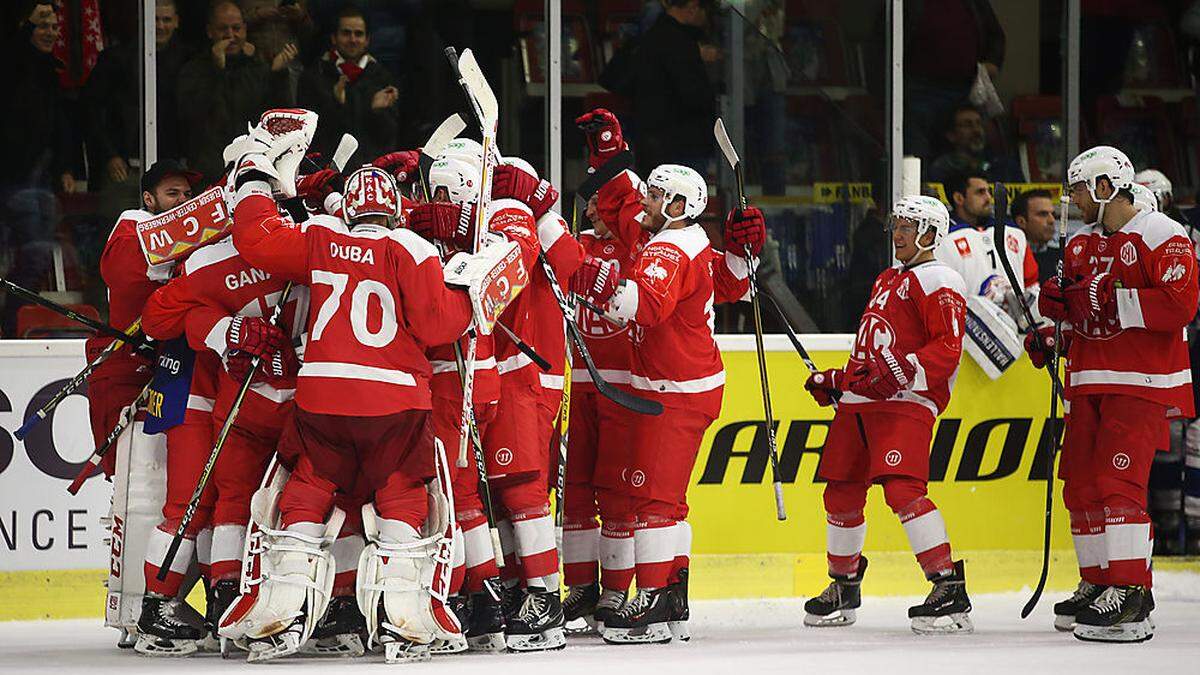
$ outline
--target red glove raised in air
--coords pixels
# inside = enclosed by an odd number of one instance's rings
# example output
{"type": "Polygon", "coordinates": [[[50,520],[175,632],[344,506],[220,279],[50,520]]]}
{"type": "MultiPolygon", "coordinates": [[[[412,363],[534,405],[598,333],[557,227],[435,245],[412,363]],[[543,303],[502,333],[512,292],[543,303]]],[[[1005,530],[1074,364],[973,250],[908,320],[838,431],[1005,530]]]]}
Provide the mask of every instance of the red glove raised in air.
{"type": "Polygon", "coordinates": [[[860,376],[850,384],[850,390],[857,395],[874,400],[887,400],[912,386],[917,368],[905,358],[893,354],[890,349],[884,347],[867,361],[860,370],[860,376]]]}
{"type": "Polygon", "coordinates": [[[398,184],[404,184],[416,179],[418,172],[420,153],[417,149],[387,153],[373,160],[372,165],[385,170],[392,174],[398,184]]]}
{"type": "Polygon", "coordinates": [[[1053,276],[1041,284],[1038,300],[1038,309],[1042,316],[1054,321],[1067,320],[1067,310],[1066,301],[1061,282],[1058,276],[1053,276]]]}
{"type": "Polygon", "coordinates": [[[304,176],[298,180],[296,187],[297,195],[303,198],[306,206],[311,210],[317,210],[323,207],[325,198],[333,192],[341,190],[344,184],[344,177],[334,169],[322,169],[311,174],[304,176]]]}
{"type": "Polygon", "coordinates": [[[1114,277],[1106,272],[1085,277],[1064,290],[1067,318],[1076,326],[1081,326],[1086,321],[1103,324],[1117,318],[1117,311],[1115,291],[1116,285],[1114,277]]]}
{"type": "Polygon", "coordinates": [[[627,145],[623,138],[620,122],[613,113],[603,108],[597,108],[576,118],[575,123],[584,132],[589,149],[589,166],[594,169],[600,167],[613,156],[627,149],[627,145]]]}
{"type": "Polygon", "coordinates": [[[275,353],[284,348],[288,342],[286,335],[277,327],[258,317],[239,316],[233,318],[227,331],[227,345],[230,352],[238,352],[263,358],[270,358],[275,353]]]}
{"type": "Polygon", "coordinates": [[[605,305],[617,291],[620,280],[618,267],[614,264],[588,255],[582,264],[571,278],[570,290],[594,304],[601,306],[605,305]]]}
{"type": "Polygon", "coordinates": [[[475,224],[473,215],[474,205],[461,206],[448,202],[427,202],[415,204],[408,216],[408,226],[415,232],[428,239],[445,243],[459,251],[470,251],[474,241],[475,224]]]}
{"type": "Polygon", "coordinates": [[[804,387],[821,407],[830,406],[840,398],[847,374],[841,369],[830,369],[812,373],[805,382],[804,387]]]}
{"type": "Polygon", "coordinates": [[[761,210],[755,207],[748,207],[744,209],[734,209],[727,214],[724,227],[724,238],[727,251],[739,256],[744,256],[747,247],[749,247],[751,256],[757,257],[761,251],[766,237],[765,219],[761,210]]]}
{"type": "Polygon", "coordinates": [[[510,165],[500,165],[494,168],[492,194],[493,199],[511,198],[521,202],[530,207],[535,220],[545,214],[558,199],[559,194],[552,184],[545,180],[541,180],[518,167],[510,165]]]}

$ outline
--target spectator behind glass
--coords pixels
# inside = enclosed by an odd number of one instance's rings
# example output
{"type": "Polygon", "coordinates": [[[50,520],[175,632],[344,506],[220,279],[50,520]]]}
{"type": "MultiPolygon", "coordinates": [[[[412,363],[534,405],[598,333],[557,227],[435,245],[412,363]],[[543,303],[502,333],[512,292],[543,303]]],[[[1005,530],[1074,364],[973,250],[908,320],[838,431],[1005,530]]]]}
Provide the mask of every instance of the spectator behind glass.
{"type": "MultiPolygon", "coordinates": [[[[106,223],[111,223],[121,211],[135,206],[139,200],[140,148],[142,98],[139,75],[141,55],[137,40],[110,46],[102,53],[84,92],[88,142],[93,155],[103,162],[97,183],[101,193],[100,213],[106,223]]],[[[157,157],[180,157],[180,145],[176,87],[181,69],[191,53],[178,37],[180,22],[176,0],[157,0],[155,9],[157,157]]]]}
{"type": "Polygon", "coordinates": [[[645,176],[656,166],[665,162],[687,165],[706,175],[713,148],[712,126],[717,115],[715,92],[704,64],[721,59],[720,50],[702,43],[708,22],[708,10],[714,4],[706,0],[661,0],[665,10],[642,36],[638,46],[626,65],[627,71],[610,78],[611,73],[605,73],[604,80],[620,84],[622,90],[616,92],[631,98],[637,141],[639,171],[645,176]]]}
{"type": "MultiPolygon", "coordinates": [[[[248,40],[256,46],[258,57],[269,64],[287,45],[310,46],[315,29],[304,0],[241,0],[241,5],[246,23],[248,40]]],[[[291,98],[295,100],[295,87],[302,69],[299,60],[293,60],[288,64],[291,98]]]]}
{"type": "Polygon", "coordinates": [[[58,18],[50,2],[32,4],[30,14],[22,23],[15,41],[9,52],[9,79],[4,100],[0,107],[3,114],[0,147],[4,149],[5,161],[0,169],[0,183],[6,190],[18,187],[34,187],[75,192],[75,174],[69,169],[72,153],[70,134],[57,72],[61,65],[52,53],[60,32],[58,18]]]}
{"type": "Polygon", "coordinates": [[[973,173],[986,174],[996,180],[1009,181],[1020,181],[1024,179],[1021,171],[1013,159],[995,155],[988,147],[983,117],[978,110],[968,104],[955,107],[947,118],[944,126],[943,137],[948,145],[948,150],[932,162],[926,174],[932,182],[944,182],[959,173],[973,173]]]}
{"type": "Polygon", "coordinates": [[[1055,274],[1059,257],[1059,253],[1055,239],[1055,206],[1051,192],[1043,189],[1035,189],[1020,193],[1013,201],[1011,207],[1011,216],[1016,226],[1023,230],[1038,265],[1040,283],[1055,274]]]}
{"type": "Polygon", "coordinates": [[[210,10],[207,27],[210,47],[187,62],[180,72],[178,86],[178,109],[186,155],[191,168],[201,172],[210,183],[216,181],[223,171],[222,152],[230,140],[246,132],[247,123],[256,123],[263,112],[269,108],[290,106],[292,102],[288,92],[288,65],[298,54],[296,45],[288,44],[268,64],[257,58],[255,45],[247,41],[246,27],[237,4],[228,0],[217,0],[210,10]]]}
{"type": "Polygon", "coordinates": [[[904,152],[928,160],[935,152],[939,131],[936,126],[966,99],[981,63],[994,81],[1004,63],[1005,51],[1005,36],[988,0],[911,0],[904,4],[904,108],[904,152]]]}
{"type": "Polygon", "coordinates": [[[994,211],[994,205],[991,189],[986,178],[983,174],[971,172],[953,175],[943,183],[944,191],[951,207],[951,231],[969,227],[983,229],[991,225],[994,211]]]}
{"type": "Polygon", "coordinates": [[[398,101],[399,95],[394,76],[367,52],[370,42],[367,22],[362,12],[355,7],[347,7],[339,13],[331,40],[332,48],[305,69],[300,82],[298,105],[317,112],[320,118],[312,148],[330,157],[345,132],[354,135],[360,144],[350,166],[358,166],[394,149],[399,125],[398,101]]]}

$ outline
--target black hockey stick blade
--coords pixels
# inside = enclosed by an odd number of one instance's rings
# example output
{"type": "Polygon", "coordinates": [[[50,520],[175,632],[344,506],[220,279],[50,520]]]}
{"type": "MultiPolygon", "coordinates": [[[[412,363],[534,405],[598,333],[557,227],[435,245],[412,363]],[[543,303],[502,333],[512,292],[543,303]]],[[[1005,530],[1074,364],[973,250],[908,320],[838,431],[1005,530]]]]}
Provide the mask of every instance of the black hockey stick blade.
{"type": "Polygon", "coordinates": [[[505,333],[518,349],[530,359],[540,369],[545,372],[551,371],[551,364],[527,343],[501,322],[497,321],[496,324],[505,333]]]}

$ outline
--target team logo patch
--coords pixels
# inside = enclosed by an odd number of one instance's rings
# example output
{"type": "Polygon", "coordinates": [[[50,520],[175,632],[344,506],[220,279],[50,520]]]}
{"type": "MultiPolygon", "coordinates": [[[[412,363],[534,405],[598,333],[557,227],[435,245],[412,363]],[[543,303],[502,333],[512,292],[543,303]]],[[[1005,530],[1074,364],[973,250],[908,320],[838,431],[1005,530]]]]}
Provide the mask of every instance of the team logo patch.
{"type": "Polygon", "coordinates": [[[1124,452],[1115,454],[1112,461],[1114,467],[1118,470],[1124,470],[1130,467],[1131,462],[1130,457],[1124,452]]]}
{"type": "Polygon", "coordinates": [[[614,253],[615,249],[614,245],[608,244],[603,249],[603,253],[606,255],[610,255],[614,253]]]}
{"type": "Polygon", "coordinates": [[[630,482],[633,487],[638,488],[642,487],[645,483],[646,476],[642,470],[635,470],[630,477],[630,482]]]}
{"type": "Polygon", "coordinates": [[[1127,242],[1121,247],[1120,254],[1120,260],[1127,266],[1131,266],[1137,261],[1137,253],[1136,248],[1132,242],[1127,242]]]}
{"type": "Polygon", "coordinates": [[[1072,249],[1072,256],[1079,256],[1082,252],[1083,248],[1083,244],[1076,244],[1072,249]]]}
{"type": "Polygon", "coordinates": [[[1097,250],[1100,252],[1104,252],[1107,247],[1107,242],[1103,240],[1098,241],[1097,250]]]}
{"type": "Polygon", "coordinates": [[[884,459],[885,464],[891,467],[899,465],[902,460],[902,453],[898,450],[894,449],[886,452],[884,459]]]}
{"type": "Polygon", "coordinates": [[[897,294],[900,299],[905,300],[909,300],[910,277],[905,277],[897,290],[897,294]]]}
{"type": "Polygon", "coordinates": [[[1160,277],[1162,282],[1168,284],[1172,284],[1181,280],[1187,276],[1187,268],[1179,258],[1172,259],[1168,258],[1163,260],[1159,265],[1160,277]]]}
{"type": "Polygon", "coordinates": [[[497,463],[502,466],[507,466],[513,461],[513,454],[511,450],[505,447],[503,447],[496,452],[495,459],[497,463]]]}
{"type": "Polygon", "coordinates": [[[1006,241],[1007,247],[1011,252],[1015,253],[1019,253],[1019,242],[1015,236],[1010,235],[1006,237],[1006,241]]]}
{"type": "Polygon", "coordinates": [[[660,246],[653,246],[647,248],[642,257],[640,264],[639,275],[648,282],[650,289],[660,294],[665,295],[680,267],[680,254],[677,249],[660,246]]]}
{"type": "Polygon", "coordinates": [[[957,249],[961,256],[965,257],[971,254],[971,251],[969,243],[965,238],[955,239],[955,244],[957,249]]]}
{"type": "Polygon", "coordinates": [[[609,130],[605,130],[601,132],[600,137],[602,141],[610,141],[612,138],[612,132],[609,130]]]}

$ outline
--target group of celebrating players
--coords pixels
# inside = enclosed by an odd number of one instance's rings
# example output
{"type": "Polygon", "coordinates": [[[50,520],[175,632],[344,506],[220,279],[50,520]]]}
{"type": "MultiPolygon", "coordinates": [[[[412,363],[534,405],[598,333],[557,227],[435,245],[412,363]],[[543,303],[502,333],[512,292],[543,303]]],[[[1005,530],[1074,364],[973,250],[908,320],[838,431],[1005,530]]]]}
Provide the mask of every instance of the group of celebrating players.
{"type": "MultiPolygon", "coordinates": [[[[168,262],[149,264],[137,227],[192,200],[198,177],[166,160],[143,177],[143,209],[123,213],[108,241],[101,262],[114,325],[139,325],[159,346],[157,354],[117,350],[92,373],[88,394],[98,443],[126,416],[137,415],[103,466],[116,482],[108,622],[124,630],[122,644],[148,655],[180,656],[219,645],[259,662],[295,654],[354,655],[381,649],[392,662],[465,651],[536,651],[563,648],[568,632],[593,633],[614,644],[688,640],[688,481],[705,431],[720,413],[725,375],[713,331],[713,305],[749,298],[750,271],[767,232],[758,208],[733,209],[725,218],[722,253],[697,222],[707,205],[708,186],[697,172],[681,165],[659,165],[644,181],[620,163],[628,152],[617,117],[600,108],[582,116],[592,173],[605,178],[587,202],[587,230],[577,233],[552,209],[559,193],[526,162],[463,137],[444,144],[423,168],[420,151],[392,152],[346,175],[306,157],[318,117],[308,110],[269,110],[249,133],[228,145],[222,198],[232,219],[228,231],[168,262]],[[182,600],[200,572],[207,597],[205,616],[182,600]],[[164,461],[166,484],[157,496],[143,494],[164,461]],[[612,390],[653,405],[634,412],[612,390]],[[572,330],[587,349],[567,352],[572,330]]],[[[1089,224],[1069,241],[1062,274],[1041,287],[1039,314],[1065,328],[1057,342],[1049,325],[1031,330],[1026,349],[1040,367],[1052,352],[1066,357],[1066,437],[1061,469],[1082,578],[1076,595],[1055,607],[1059,626],[1086,640],[1132,641],[1150,638],[1150,527],[1144,504],[1149,465],[1166,434],[1168,417],[1193,414],[1184,327],[1196,313],[1195,255],[1179,223],[1132,204],[1132,165],[1118,150],[1102,147],[1084,153],[1070,166],[1071,197],[1089,224]]],[[[926,494],[932,425],[948,403],[961,356],[968,292],[961,275],[933,254],[950,227],[948,211],[937,198],[900,198],[888,220],[897,263],[878,276],[846,367],[813,373],[804,386],[819,404],[837,406],[822,458],[831,586],[806,604],[808,626],[853,624],[866,567],[864,508],[869,485],[880,483],[933,590],[909,615],[918,634],[972,631],[963,564],[953,558],[942,515],[926,494]]],[[[99,354],[111,340],[94,337],[88,355],[99,354]]]]}

